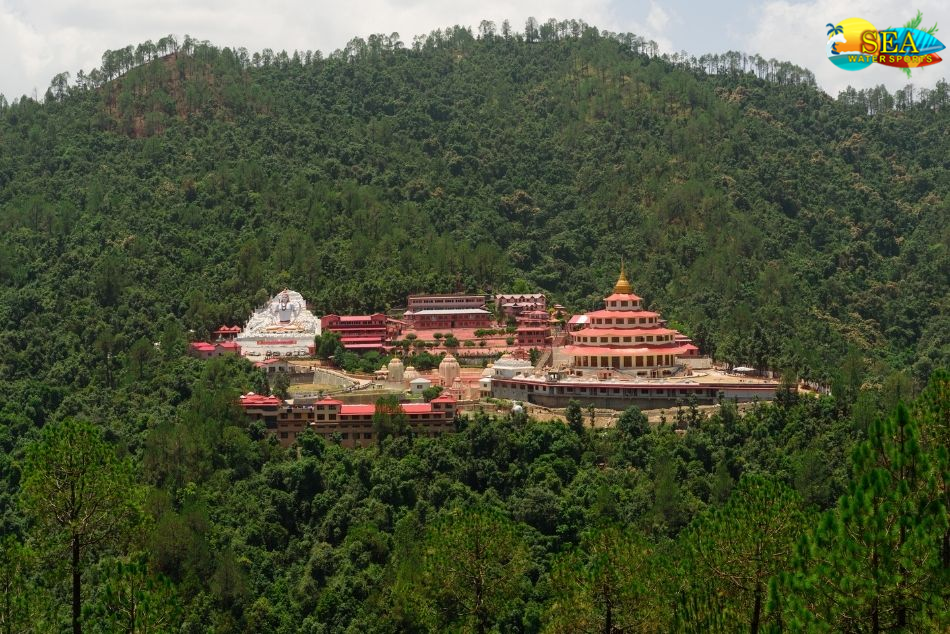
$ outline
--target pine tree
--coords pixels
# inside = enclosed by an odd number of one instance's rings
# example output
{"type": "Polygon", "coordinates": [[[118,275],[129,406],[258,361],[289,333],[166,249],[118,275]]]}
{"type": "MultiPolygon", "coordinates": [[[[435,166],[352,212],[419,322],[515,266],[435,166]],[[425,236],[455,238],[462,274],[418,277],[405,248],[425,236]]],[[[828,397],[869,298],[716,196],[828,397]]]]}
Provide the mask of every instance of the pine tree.
{"type": "Polygon", "coordinates": [[[745,473],[724,506],[709,510],[694,521],[685,534],[685,594],[694,600],[681,606],[680,619],[688,631],[714,630],[718,617],[725,614],[728,622],[754,634],[763,630],[767,621],[775,622],[776,616],[767,610],[769,580],[788,567],[796,541],[804,532],[807,524],[800,498],[788,487],[763,477],[745,473]]]}
{"type": "Polygon", "coordinates": [[[33,521],[35,540],[52,562],[68,561],[72,592],[72,627],[74,634],[82,632],[82,575],[92,554],[109,542],[114,543],[125,536],[129,527],[139,520],[143,489],[136,484],[130,462],[116,458],[115,449],[104,441],[98,428],[87,422],[68,420],[62,423],[47,425],[43,430],[41,439],[27,448],[21,499],[23,509],[33,521]]]}
{"type": "Polygon", "coordinates": [[[653,565],[653,547],[646,540],[634,533],[616,526],[591,530],[585,534],[578,549],[562,556],[554,563],[549,582],[553,598],[545,616],[545,633],[569,633],[613,634],[619,632],[640,632],[663,631],[664,607],[657,589],[657,570],[653,565]]]}
{"type": "Polygon", "coordinates": [[[784,600],[788,607],[789,625],[795,629],[829,629],[852,632],[931,631],[948,621],[946,607],[932,589],[940,585],[939,542],[946,525],[946,510],[939,501],[936,481],[927,455],[922,451],[918,424],[901,404],[890,418],[872,423],[867,440],[856,448],[852,457],[854,478],[847,494],[842,496],[837,508],[826,512],[800,548],[796,572],[785,579],[785,591],[776,594],[776,606],[784,600]]]}

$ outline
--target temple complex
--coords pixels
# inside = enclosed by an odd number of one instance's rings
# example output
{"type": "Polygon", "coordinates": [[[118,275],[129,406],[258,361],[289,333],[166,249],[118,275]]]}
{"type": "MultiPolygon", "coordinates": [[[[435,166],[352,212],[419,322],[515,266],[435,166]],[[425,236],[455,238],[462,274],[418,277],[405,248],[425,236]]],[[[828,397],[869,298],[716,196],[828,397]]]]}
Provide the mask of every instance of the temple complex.
{"type": "Polygon", "coordinates": [[[572,400],[602,408],[621,409],[634,405],[644,408],[663,408],[694,398],[699,403],[714,403],[721,399],[749,400],[774,398],[777,385],[774,381],[740,379],[725,377],[711,369],[711,359],[700,357],[698,349],[687,336],[667,326],[659,313],[645,309],[642,298],[634,293],[621,264],[621,271],[612,293],[605,298],[605,308],[572,317],[568,322],[567,345],[552,345],[551,352],[534,368],[507,355],[498,360],[479,382],[482,392],[489,390],[493,397],[530,402],[549,407],[564,407],[572,400]],[[553,361],[553,367],[543,368],[549,359],[553,361]]]}
{"type": "Polygon", "coordinates": [[[254,311],[241,333],[237,336],[236,341],[240,346],[242,354],[253,359],[259,359],[271,356],[310,356],[314,353],[315,337],[321,333],[320,320],[308,310],[304,299],[298,292],[285,289],[272,298],[263,306],[254,311]]]}

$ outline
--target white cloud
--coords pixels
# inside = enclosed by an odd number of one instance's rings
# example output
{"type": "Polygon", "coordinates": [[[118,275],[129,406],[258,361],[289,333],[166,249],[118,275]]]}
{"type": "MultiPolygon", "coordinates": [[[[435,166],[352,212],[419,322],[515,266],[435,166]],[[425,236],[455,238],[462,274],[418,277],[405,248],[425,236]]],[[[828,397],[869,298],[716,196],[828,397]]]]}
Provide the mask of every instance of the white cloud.
{"type": "Polygon", "coordinates": [[[666,27],[670,20],[669,14],[659,5],[655,2],[651,1],[650,8],[647,18],[647,25],[653,32],[658,33],[665,31],[666,27]]]}
{"type": "Polygon", "coordinates": [[[853,72],[840,69],[825,58],[826,30],[824,25],[852,17],[859,17],[867,20],[880,29],[902,24],[913,17],[918,9],[922,11],[925,25],[930,26],[945,14],[945,4],[934,0],[922,0],[914,3],[913,9],[883,0],[814,0],[799,3],[779,0],[761,5],[757,12],[757,24],[751,31],[745,50],[781,60],[786,60],[813,71],[820,87],[833,96],[849,85],[861,89],[883,84],[893,91],[911,83],[920,87],[933,86],[937,80],[947,77],[946,61],[931,67],[913,70],[912,78],[908,79],[900,70],[875,64],[863,70],[853,72]]]}

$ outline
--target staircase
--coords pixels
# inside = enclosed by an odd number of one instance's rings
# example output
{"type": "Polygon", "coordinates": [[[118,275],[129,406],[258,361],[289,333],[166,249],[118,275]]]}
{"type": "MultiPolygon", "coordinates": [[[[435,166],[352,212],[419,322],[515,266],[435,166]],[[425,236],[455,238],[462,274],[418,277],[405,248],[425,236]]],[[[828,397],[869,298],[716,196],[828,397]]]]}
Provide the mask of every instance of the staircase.
{"type": "Polygon", "coordinates": [[[540,371],[549,364],[553,356],[553,348],[549,347],[544,349],[535,366],[535,371],[539,372],[540,371]]]}

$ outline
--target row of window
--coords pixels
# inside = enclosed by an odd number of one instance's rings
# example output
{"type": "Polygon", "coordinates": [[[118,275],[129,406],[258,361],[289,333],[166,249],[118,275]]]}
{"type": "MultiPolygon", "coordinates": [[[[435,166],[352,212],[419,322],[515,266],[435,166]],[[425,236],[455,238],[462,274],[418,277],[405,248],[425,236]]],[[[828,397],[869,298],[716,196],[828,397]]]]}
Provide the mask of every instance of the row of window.
{"type": "Polygon", "coordinates": [[[648,335],[646,336],[635,336],[637,337],[627,336],[622,337],[616,336],[611,337],[601,336],[585,336],[575,337],[575,341],[583,343],[635,343],[654,342],[659,343],[672,341],[672,335],[648,335]]]}
{"type": "Polygon", "coordinates": [[[594,356],[590,357],[584,356],[583,357],[575,356],[575,365],[581,367],[589,368],[593,367],[634,368],[649,367],[665,365],[673,365],[673,355],[661,355],[655,356],[646,356],[598,357],[594,356]]]}
{"type": "MultiPolygon", "coordinates": [[[[642,396],[682,396],[690,393],[712,397],[716,396],[716,389],[708,389],[699,391],[688,388],[628,388],[566,387],[560,386],[555,389],[556,394],[606,395],[621,395],[625,397],[642,396]]],[[[509,387],[522,391],[535,391],[537,386],[524,384],[515,384],[509,387]]]]}
{"type": "Polygon", "coordinates": [[[633,317],[621,318],[623,317],[611,318],[605,318],[595,317],[591,322],[595,324],[610,325],[631,325],[656,324],[656,317],[641,317],[637,318],[633,317]]]}

